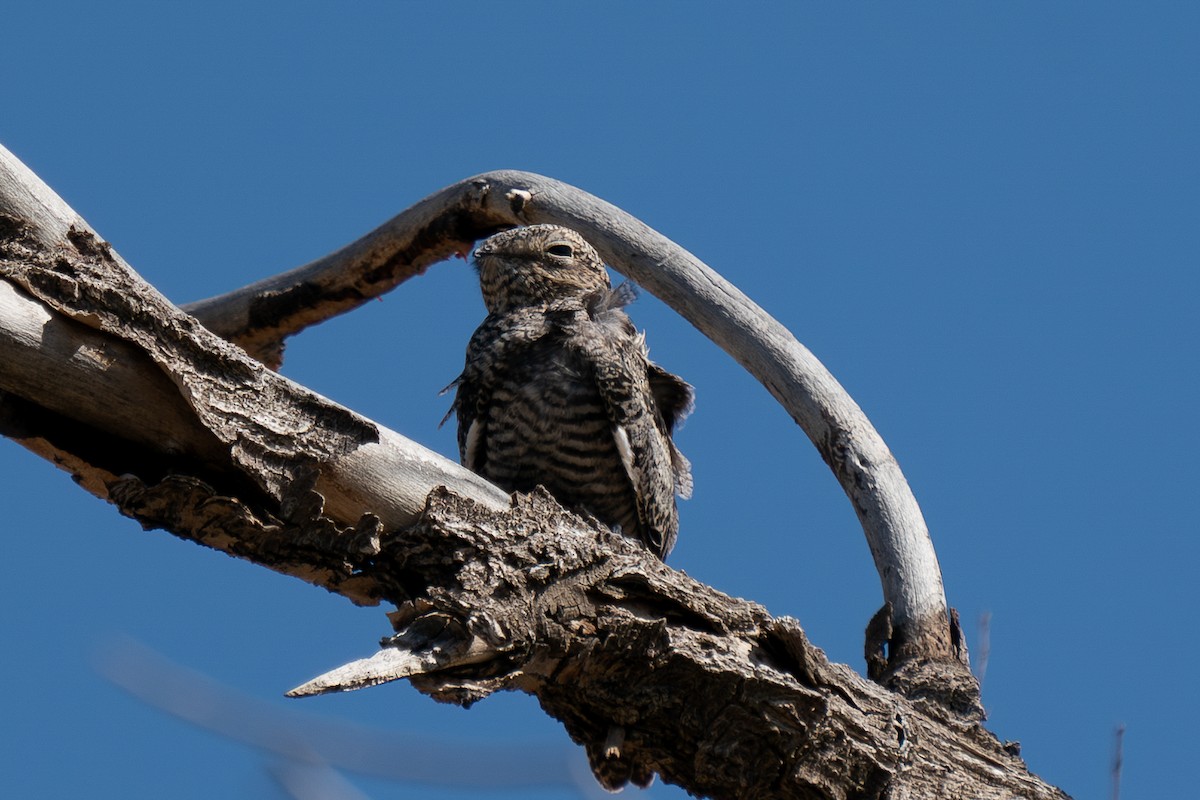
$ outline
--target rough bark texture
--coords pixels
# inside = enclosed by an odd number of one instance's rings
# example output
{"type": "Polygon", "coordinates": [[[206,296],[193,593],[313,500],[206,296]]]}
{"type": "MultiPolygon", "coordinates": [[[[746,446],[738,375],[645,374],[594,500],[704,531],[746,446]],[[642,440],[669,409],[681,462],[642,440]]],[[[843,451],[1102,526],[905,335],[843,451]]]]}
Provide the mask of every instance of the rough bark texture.
{"type": "Polygon", "coordinates": [[[368,546],[371,536],[384,522],[391,526],[412,523],[424,505],[425,494],[440,481],[494,508],[504,507],[505,494],[468,471],[267,370],[240,350],[216,337],[155,293],[88,232],[73,231],[66,246],[45,248],[24,224],[0,214],[0,353],[7,368],[0,374],[0,431],[70,470],[84,487],[149,525],[162,528],[343,593],[357,602],[377,602],[378,590],[358,582],[337,555],[342,548],[368,546]],[[354,535],[367,530],[366,546],[354,535]]]}
{"type": "Polygon", "coordinates": [[[724,595],[651,558],[634,543],[560,509],[547,494],[519,495],[512,511],[496,513],[438,490],[418,525],[384,536],[373,567],[400,609],[392,618],[399,634],[389,644],[415,655],[448,648],[450,642],[471,642],[465,663],[412,674],[413,684],[439,699],[468,705],[497,690],[515,689],[536,694],[547,713],[562,721],[573,739],[591,750],[602,748],[614,726],[622,729],[621,755],[633,775],[654,773],[697,794],[715,797],[796,798],[1004,797],[1059,798],[1065,796],[1028,775],[1021,760],[976,722],[957,719],[940,702],[913,701],[864,680],[847,667],[830,663],[792,618],[773,618],[761,606],[724,595]]]}
{"type": "Polygon", "coordinates": [[[388,526],[408,524],[420,513],[430,486],[441,483],[493,508],[505,505],[505,494],[458,465],[267,370],[239,348],[212,334],[150,287],[44,184],[0,147],[0,277],[6,285],[0,296],[0,354],[6,359],[0,380],[9,434],[50,459],[69,458],[55,450],[55,441],[71,438],[73,450],[90,456],[77,460],[82,484],[104,498],[105,475],[135,474],[152,482],[169,472],[198,476],[221,492],[278,504],[291,481],[321,463],[316,487],[326,498],[325,514],[348,526],[368,507],[388,526]]]}
{"type": "MultiPolygon", "coordinates": [[[[469,704],[496,690],[530,691],[591,752],[620,763],[637,783],[655,772],[697,794],[719,797],[1064,797],[1038,780],[979,724],[978,690],[954,650],[953,627],[943,617],[944,643],[912,648],[899,660],[896,629],[913,619],[885,607],[867,637],[871,675],[905,691],[891,691],[825,659],[792,619],[774,619],[760,607],[719,594],[662,564],[630,541],[568,513],[537,493],[508,510],[505,495],[469,472],[274,374],[182,313],[149,287],[57,199],[6,161],[0,171],[0,385],[0,431],[78,475],[81,484],[141,522],[329,588],[361,603],[393,602],[396,636],[386,642],[416,686],[440,699],[469,704]]],[[[542,195],[517,189],[505,192],[510,211],[542,195]]]]}

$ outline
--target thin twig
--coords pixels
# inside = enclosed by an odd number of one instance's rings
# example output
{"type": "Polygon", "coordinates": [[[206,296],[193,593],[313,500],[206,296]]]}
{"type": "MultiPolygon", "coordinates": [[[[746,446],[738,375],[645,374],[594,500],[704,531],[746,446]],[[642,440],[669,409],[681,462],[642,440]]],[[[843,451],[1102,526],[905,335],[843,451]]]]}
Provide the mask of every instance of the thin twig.
{"type": "Polygon", "coordinates": [[[549,788],[579,790],[581,780],[569,761],[581,758],[576,749],[535,741],[485,745],[454,741],[440,742],[423,733],[401,734],[316,717],[276,707],[266,701],[246,696],[202,674],[175,664],[145,645],[125,637],[110,642],[95,658],[96,668],[104,677],[139,700],[177,718],[295,764],[313,764],[396,781],[411,781],[454,788],[531,790],[549,788]]]}
{"type": "Polygon", "coordinates": [[[981,688],[983,684],[988,666],[990,654],[990,627],[992,616],[991,611],[984,611],[979,618],[978,628],[979,634],[978,639],[976,676],[981,688]]]}
{"type": "Polygon", "coordinates": [[[1120,788],[1123,764],[1123,742],[1126,726],[1122,723],[1117,726],[1115,730],[1115,736],[1114,753],[1112,765],[1112,777],[1113,781],[1112,800],[1119,800],[1120,796],[1120,788]]]}

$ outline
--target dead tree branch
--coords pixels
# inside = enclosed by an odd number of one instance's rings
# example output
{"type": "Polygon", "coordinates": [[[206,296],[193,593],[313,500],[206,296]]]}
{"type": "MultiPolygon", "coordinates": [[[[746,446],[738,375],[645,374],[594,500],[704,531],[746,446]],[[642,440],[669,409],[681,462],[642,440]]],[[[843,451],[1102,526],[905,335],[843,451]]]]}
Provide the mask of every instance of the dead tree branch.
{"type": "MultiPolygon", "coordinates": [[[[414,684],[436,697],[469,703],[497,690],[531,691],[584,747],[613,749],[636,780],[655,772],[695,793],[719,797],[1064,797],[1035,778],[978,723],[977,687],[946,649],[920,648],[920,663],[940,665],[934,680],[906,685],[907,698],[829,663],[792,620],[772,618],[763,608],[722,595],[665,566],[630,542],[559,508],[537,493],[510,509],[502,492],[450,462],[279,376],[202,327],[147,286],[102,240],[6,151],[0,151],[0,353],[0,431],[79,476],[80,483],[140,522],[308,580],[362,603],[396,603],[392,646],[414,684]]],[[[787,380],[812,383],[797,355],[808,353],[781,329],[736,332],[744,321],[728,323],[722,335],[784,349],[777,359],[802,372],[787,380]]],[[[649,239],[649,259],[662,274],[674,275],[676,254],[649,239]]],[[[618,223],[574,223],[613,257],[615,241],[598,234],[618,223]]],[[[866,469],[860,445],[849,440],[826,459],[859,458],[853,469],[866,469]]],[[[524,207],[553,193],[538,187],[504,192],[524,207]]],[[[828,446],[862,431],[827,418],[828,446]]],[[[875,625],[877,640],[895,642],[899,611],[875,625]]],[[[908,614],[924,606],[900,594],[908,614]]],[[[860,475],[869,491],[877,473],[860,475]]],[[[653,290],[667,293],[652,281],[633,275],[653,290]]],[[[892,516],[873,523],[889,529],[892,516]]]]}
{"type": "Polygon", "coordinates": [[[377,591],[356,581],[336,553],[356,530],[367,530],[352,546],[370,548],[376,529],[410,524],[420,515],[430,488],[441,484],[494,509],[507,507],[507,495],[466,469],[279,376],[203,327],[152,289],[21,163],[0,147],[0,358],[0,431],[74,473],[83,487],[132,514],[132,483],[158,486],[137,501],[155,506],[138,517],[232,554],[244,556],[342,593],[359,602],[377,602],[377,591]],[[298,536],[295,520],[306,515],[326,521],[298,536]],[[294,552],[291,559],[261,558],[262,552],[294,552]],[[200,502],[205,495],[242,498],[231,502],[200,502]],[[307,536],[333,548],[329,553],[302,540],[307,536]]]}

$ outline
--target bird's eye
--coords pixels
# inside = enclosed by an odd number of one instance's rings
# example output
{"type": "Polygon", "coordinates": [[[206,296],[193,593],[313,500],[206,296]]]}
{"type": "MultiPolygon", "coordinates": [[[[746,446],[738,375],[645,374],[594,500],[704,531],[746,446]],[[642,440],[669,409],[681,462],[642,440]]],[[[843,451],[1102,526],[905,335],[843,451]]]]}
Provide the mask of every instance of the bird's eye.
{"type": "Polygon", "coordinates": [[[569,258],[573,256],[573,250],[571,246],[566,244],[555,244],[547,247],[547,253],[561,257],[569,258]]]}

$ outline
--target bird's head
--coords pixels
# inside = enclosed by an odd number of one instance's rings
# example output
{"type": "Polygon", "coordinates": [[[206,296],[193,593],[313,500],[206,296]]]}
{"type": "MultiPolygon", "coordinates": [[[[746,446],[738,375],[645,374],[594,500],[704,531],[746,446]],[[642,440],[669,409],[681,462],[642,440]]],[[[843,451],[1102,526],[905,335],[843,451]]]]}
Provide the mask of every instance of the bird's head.
{"type": "Polygon", "coordinates": [[[542,224],[504,231],[485,240],[474,252],[474,259],[479,272],[483,296],[488,312],[493,314],[527,306],[544,304],[557,299],[584,295],[611,288],[607,272],[597,251],[577,232],[560,226],[542,224]]]}

